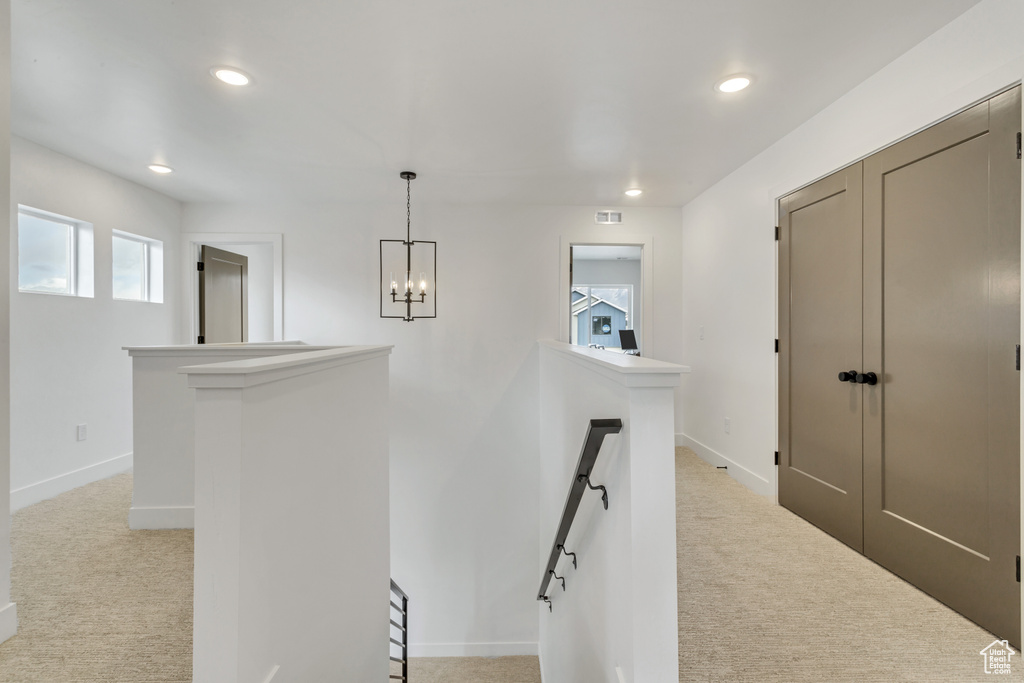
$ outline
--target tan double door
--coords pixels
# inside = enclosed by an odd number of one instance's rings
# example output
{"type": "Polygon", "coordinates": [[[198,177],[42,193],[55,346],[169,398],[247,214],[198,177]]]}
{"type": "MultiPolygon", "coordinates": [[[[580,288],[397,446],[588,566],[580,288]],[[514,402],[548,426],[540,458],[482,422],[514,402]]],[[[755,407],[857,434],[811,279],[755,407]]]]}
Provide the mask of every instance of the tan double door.
{"type": "Polygon", "coordinates": [[[1019,373],[1016,357],[1020,326],[1020,168],[1016,144],[1021,119],[1019,86],[780,200],[780,503],[996,634],[1020,645],[1020,585],[1017,580],[1017,558],[1020,552],[1019,373]]]}

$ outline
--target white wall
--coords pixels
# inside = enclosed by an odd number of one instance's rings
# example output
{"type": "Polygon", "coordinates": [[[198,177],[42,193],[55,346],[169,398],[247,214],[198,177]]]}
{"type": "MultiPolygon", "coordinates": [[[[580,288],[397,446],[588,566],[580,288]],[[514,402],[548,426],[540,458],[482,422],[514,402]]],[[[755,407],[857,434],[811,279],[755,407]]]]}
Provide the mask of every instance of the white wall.
{"type": "Polygon", "coordinates": [[[188,374],[188,385],[195,388],[195,582],[192,680],[196,683],[304,683],[316,681],[386,681],[388,666],[389,525],[388,514],[388,348],[363,348],[318,351],[230,363],[202,364],[188,374]]]}
{"type": "Polygon", "coordinates": [[[595,350],[543,342],[540,351],[541,461],[540,540],[537,564],[541,573],[546,567],[591,418],[620,418],[624,424],[621,433],[607,437],[593,468],[592,482],[606,486],[610,505],[604,510],[599,492],[586,491],[565,542],[566,549],[577,554],[578,568],[565,555],[559,559],[556,573],[565,578],[565,589],[554,579],[547,589],[551,607],[538,603],[542,676],[548,682],[619,683],[618,668],[629,683],[659,683],[678,680],[677,593],[672,388],[678,384],[683,367],[595,350]]]}
{"type": "Polygon", "coordinates": [[[678,209],[628,209],[629,225],[615,228],[594,225],[594,207],[437,206],[418,199],[430,185],[413,187],[412,238],[438,241],[438,319],[409,322],[379,319],[378,240],[404,237],[404,192],[396,170],[395,202],[391,205],[185,205],[182,224],[185,232],[283,233],[285,337],[317,344],[395,344],[391,362],[391,463],[392,575],[411,597],[411,638],[414,655],[490,655],[537,652],[537,615],[535,601],[538,516],[537,338],[558,338],[559,308],[566,295],[559,288],[560,239],[563,233],[630,236],[637,234],[655,235],[655,316],[651,353],[670,361],[677,348],[680,301],[678,209]]]}
{"type": "Polygon", "coordinates": [[[10,0],[0,0],[0,215],[8,215],[8,220],[0,232],[0,643],[14,635],[17,627],[16,607],[10,600],[10,581],[11,559],[9,502],[10,480],[10,342],[10,294],[9,290],[11,229],[14,214],[10,194],[11,169],[10,164],[10,39],[10,0]]]}
{"type": "Polygon", "coordinates": [[[1013,84],[1024,76],[1024,42],[1019,34],[1024,22],[1024,4],[1018,0],[986,0],[934,34],[684,207],[682,257],[683,294],[681,355],[693,369],[676,406],[677,443],[693,446],[706,459],[729,466],[729,473],[761,494],[772,495],[776,491],[777,396],[775,347],[777,311],[776,245],[774,238],[777,198],[1013,84]],[[731,417],[731,434],[724,434],[723,418],[731,417]],[[706,330],[703,341],[698,337],[701,325],[706,330]]]}
{"type": "MultiPolygon", "coordinates": [[[[162,241],[167,264],[178,263],[181,204],[168,197],[119,178],[15,136],[12,149],[13,202],[93,223],[95,246],[95,294],[93,299],[17,292],[17,271],[10,272],[11,306],[11,474],[12,507],[16,509],[130,467],[132,446],[131,363],[122,346],[174,343],[178,313],[177,269],[165,268],[164,304],[112,300],[111,231],[115,228],[162,241]],[[87,424],[87,440],[76,442],[77,424],[87,424]]],[[[12,249],[17,250],[17,230],[12,230],[12,249]]]]}
{"type": "Polygon", "coordinates": [[[643,308],[641,260],[574,260],[573,267],[573,284],[629,284],[633,286],[633,318],[631,323],[635,333],[639,347],[643,350],[642,336],[643,308]]]}

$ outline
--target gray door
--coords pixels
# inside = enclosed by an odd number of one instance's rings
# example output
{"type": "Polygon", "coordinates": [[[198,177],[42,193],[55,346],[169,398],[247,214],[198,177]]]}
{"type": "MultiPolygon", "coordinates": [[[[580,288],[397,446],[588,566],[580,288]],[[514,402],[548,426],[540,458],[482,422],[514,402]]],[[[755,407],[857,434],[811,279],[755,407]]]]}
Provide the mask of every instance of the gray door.
{"type": "Polygon", "coordinates": [[[1020,162],[1017,157],[1021,91],[1019,86],[780,200],[780,445],[779,502],[1004,639],[1020,645],[1020,585],[1016,578],[1020,543],[1019,372],[1016,359],[1020,330],[1020,162]]]}
{"type": "Polygon", "coordinates": [[[247,256],[203,245],[201,249],[201,260],[203,268],[199,275],[199,327],[200,343],[234,343],[247,341],[247,256]]]}
{"type": "Polygon", "coordinates": [[[862,550],[862,386],[839,379],[839,372],[858,372],[862,365],[862,273],[861,244],[862,176],[859,162],[781,200],[780,205],[780,322],[779,327],[780,441],[779,502],[857,550],[862,550]]]}
{"type": "Polygon", "coordinates": [[[864,160],[865,368],[878,374],[878,385],[865,387],[864,446],[865,459],[864,554],[1001,637],[1020,644],[1020,585],[1016,579],[1016,558],[1020,551],[1019,462],[1019,375],[1015,360],[1020,328],[1020,167],[1015,146],[1021,120],[1019,86],[864,160]]]}

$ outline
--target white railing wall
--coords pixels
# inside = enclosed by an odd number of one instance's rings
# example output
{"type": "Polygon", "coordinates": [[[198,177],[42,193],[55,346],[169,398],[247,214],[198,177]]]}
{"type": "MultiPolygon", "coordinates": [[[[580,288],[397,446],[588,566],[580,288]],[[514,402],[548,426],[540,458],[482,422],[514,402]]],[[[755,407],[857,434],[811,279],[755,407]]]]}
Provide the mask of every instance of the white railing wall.
{"type": "Polygon", "coordinates": [[[541,665],[544,681],[587,681],[593,683],[661,683],[678,680],[678,651],[674,451],[674,390],[688,367],[549,341],[540,341],[540,524],[538,582],[546,563],[590,418],[620,418],[623,422],[622,433],[606,437],[591,479],[608,488],[610,506],[604,511],[599,492],[589,491],[583,499],[565,547],[577,554],[579,567],[574,570],[568,557],[559,562],[557,573],[566,579],[566,590],[555,580],[548,591],[552,605],[538,603],[541,665]]]}
{"type": "Polygon", "coordinates": [[[388,346],[343,348],[181,368],[195,392],[195,568],[193,676],[194,683],[247,683],[251,681],[387,681],[389,631],[386,616],[390,589],[388,418],[388,346]]]}
{"type": "Polygon", "coordinates": [[[295,353],[331,347],[313,347],[296,341],[291,342],[124,347],[133,361],[133,494],[128,526],[133,529],[193,528],[194,464],[194,440],[193,395],[184,376],[178,373],[178,367],[295,353]]]}

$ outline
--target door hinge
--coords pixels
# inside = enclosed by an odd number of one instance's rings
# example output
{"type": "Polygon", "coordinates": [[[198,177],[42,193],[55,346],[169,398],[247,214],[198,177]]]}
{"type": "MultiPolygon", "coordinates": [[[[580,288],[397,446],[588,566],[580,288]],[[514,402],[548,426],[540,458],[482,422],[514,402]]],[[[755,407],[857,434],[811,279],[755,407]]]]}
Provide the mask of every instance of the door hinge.
{"type": "Polygon", "coordinates": [[[1022,133],[1018,132],[1016,136],[1017,158],[1018,160],[1022,159],[1022,133]]]}
{"type": "Polygon", "coordinates": [[[197,262],[197,270],[200,271],[204,271],[205,267],[203,262],[199,261],[201,262],[197,262]]]}
{"type": "Polygon", "coordinates": [[[774,456],[774,463],[777,467],[778,466],[780,461],[780,455],[778,451],[775,451],[774,456]]]}
{"type": "Polygon", "coordinates": [[[779,339],[776,338],[774,341],[774,349],[775,353],[779,353],[779,339]]]}
{"type": "Polygon", "coordinates": [[[200,344],[205,344],[205,337],[201,335],[196,339],[198,339],[197,343],[200,344]]]}
{"type": "Polygon", "coordinates": [[[781,231],[781,230],[780,226],[775,226],[775,241],[780,241],[781,231]]]}
{"type": "Polygon", "coordinates": [[[1020,363],[1021,359],[1021,348],[1020,344],[1016,344],[1016,371],[1020,371],[1021,367],[1020,363]]]}
{"type": "Polygon", "coordinates": [[[1021,582],[1021,557],[1018,555],[1016,558],[1016,580],[1018,583],[1021,582]]]}

